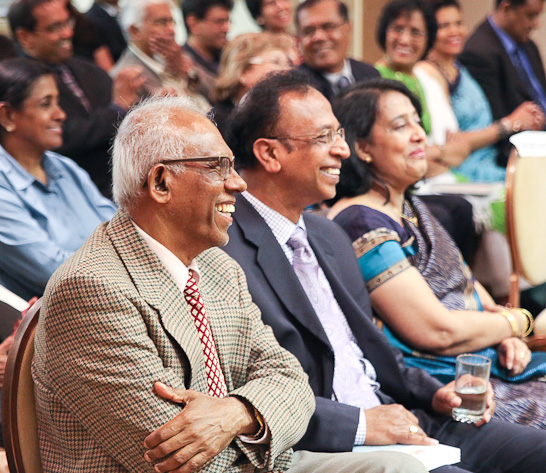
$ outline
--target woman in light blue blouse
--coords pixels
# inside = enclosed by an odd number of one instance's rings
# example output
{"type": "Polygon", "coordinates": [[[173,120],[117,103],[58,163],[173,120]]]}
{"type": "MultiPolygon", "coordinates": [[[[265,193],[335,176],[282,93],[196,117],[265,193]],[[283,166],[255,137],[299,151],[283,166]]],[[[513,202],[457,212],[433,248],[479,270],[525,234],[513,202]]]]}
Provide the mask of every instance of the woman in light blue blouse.
{"type": "Polygon", "coordinates": [[[58,104],[58,90],[54,79],[47,67],[31,59],[18,58],[0,62],[0,283],[20,296],[27,299],[42,294],[49,278],[56,268],[81,246],[100,223],[111,218],[116,209],[114,204],[102,196],[85,172],[71,160],[48,150],[58,148],[62,143],[62,130],[65,114],[58,104]]]}

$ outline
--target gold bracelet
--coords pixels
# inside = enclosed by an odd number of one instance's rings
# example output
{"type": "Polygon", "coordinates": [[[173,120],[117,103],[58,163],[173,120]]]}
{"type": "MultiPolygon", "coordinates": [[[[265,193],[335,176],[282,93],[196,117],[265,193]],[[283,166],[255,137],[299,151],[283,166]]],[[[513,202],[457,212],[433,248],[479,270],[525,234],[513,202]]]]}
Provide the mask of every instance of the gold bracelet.
{"type": "Polygon", "coordinates": [[[519,337],[518,332],[518,325],[515,317],[509,310],[505,309],[504,309],[500,311],[500,315],[504,316],[509,323],[512,331],[512,337],[519,337]]]}
{"type": "Polygon", "coordinates": [[[512,309],[515,310],[519,312],[525,317],[527,321],[527,325],[523,332],[522,337],[526,337],[528,336],[533,332],[534,328],[534,319],[531,313],[527,310],[523,308],[516,308],[512,309]]]}

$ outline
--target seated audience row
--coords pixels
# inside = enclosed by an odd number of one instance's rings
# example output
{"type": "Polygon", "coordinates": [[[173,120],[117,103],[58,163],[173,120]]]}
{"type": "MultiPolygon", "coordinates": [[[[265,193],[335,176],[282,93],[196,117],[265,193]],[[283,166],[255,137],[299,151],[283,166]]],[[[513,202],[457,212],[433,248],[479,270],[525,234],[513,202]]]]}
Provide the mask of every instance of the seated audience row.
{"type": "Polygon", "coordinates": [[[171,471],[178,468],[214,471],[419,471],[419,466],[394,454],[349,454],[355,444],[416,443],[434,445],[437,440],[462,448],[462,461],[457,465],[438,468],[436,472],[540,471],[546,459],[546,431],[492,419],[493,391],[489,391],[483,425],[478,427],[453,421],[450,409],[461,404],[452,383],[445,386],[420,369],[408,368],[373,324],[367,294],[350,242],[338,226],[319,216],[302,214],[308,205],[334,196],[339,166],[351,153],[328,101],[300,75],[291,71],[268,76],[250,91],[231,119],[230,150],[213,124],[181,98],[157,98],[132,110],[123,121],[113,146],[114,195],[121,208],[110,223],[101,225],[78,253],[57,271],[47,289],[36,337],[36,353],[34,363],[40,442],[46,469],[54,469],[58,464],[105,465],[111,470],[171,471]],[[264,327],[250,294],[261,309],[263,320],[271,324],[278,341],[297,357],[308,375],[315,395],[316,412],[306,378],[295,358],[277,344],[270,329],[264,327]],[[228,228],[230,241],[227,249],[247,271],[250,295],[239,265],[215,248],[228,242],[228,228]],[[247,185],[233,169],[233,150],[238,156],[250,192],[238,197],[247,185]],[[304,449],[320,452],[348,452],[342,455],[308,453],[304,449]],[[199,337],[199,325],[206,323],[205,336],[199,337]],[[288,448],[300,440],[294,457],[288,448]],[[202,163],[202,156],[222,156],[202,163]],[[159,140],[163,147],[149,146],[159,140]]]}
{"type": "MultiPolygon", "coordinates": [[[[424,472],[423,464],[401,454],[325,453],[316,450],[293,453],[291,448],[305,433],[316,402],[297,358],[279,346],[251,299],[241,268],[218,248],[227,242],[235,196],[247,186],[233,169],[233,155],[213,123],[187,98],[163,97],[139,104],[126,116],[120,127],[113,146],[114,197],[120,208],[111,221],[100,226],[76,254],[56,272],[46,291],[35,340],[34,377],[40,447],[44,471],[160,471],[247,472],[270,471],[295,473],[364,472],[424,472]]],[[[516,458],[529,466],[546,456],[529,447],[516,458]]],[[[540,435],[520,432],[523,440],[545,449],[540,435]]],[[[511,426],[514,437],[519,426],[511,426]]]]}

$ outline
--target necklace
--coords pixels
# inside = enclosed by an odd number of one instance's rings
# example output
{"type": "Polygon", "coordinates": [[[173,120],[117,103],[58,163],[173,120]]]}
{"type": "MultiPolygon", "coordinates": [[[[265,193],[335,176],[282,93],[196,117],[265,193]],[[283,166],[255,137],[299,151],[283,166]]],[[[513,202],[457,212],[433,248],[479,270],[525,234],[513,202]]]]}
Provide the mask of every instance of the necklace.
{"type": "MultiPolygon", "coordinates": [[[[389,202],[389,204],[391,207],[399,217],[411,223],[418,228],[419,224],[418,218],[415,215],[411,216],[407,216],[405,215],[401,212],[389,202]]],[[[404,204],[412,211],[411,206],[407,199],[406,201],[405,199],[404,204]]],[[[413,210],[412,213],[413,215],[413,210]]]]}
{"type": "Polygon", "coordinates": [[[432,50],[428,55],[426,60],[430,63],[437,67],[437,68],[444,77],[449,84],[453,84],[456,80],[459,74],[459,71],[455,63],[449,64],[440,60],[440,59],[432,50]]]}

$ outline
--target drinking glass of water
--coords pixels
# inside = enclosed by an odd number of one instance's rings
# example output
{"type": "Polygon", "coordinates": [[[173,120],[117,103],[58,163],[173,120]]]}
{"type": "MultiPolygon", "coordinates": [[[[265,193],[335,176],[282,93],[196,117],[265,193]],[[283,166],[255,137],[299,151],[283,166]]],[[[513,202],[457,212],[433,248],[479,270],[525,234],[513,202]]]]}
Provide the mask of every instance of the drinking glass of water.
{"type": "Polygon", "coordinates": [[[463,400],[459,407],[453,408],[452,413],[454,420],[465,423],[476,423],[481,421],[486,407],[486,394],[489,380],[491,361],[486,357],[480,355],[466,354],[457,356],[456,368],[455,387],[456,394],[463,400]]]}

